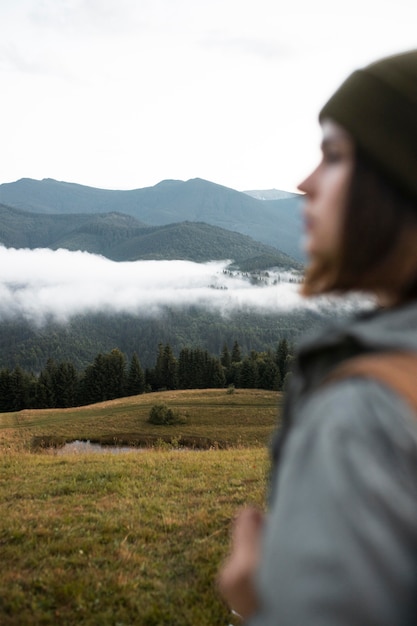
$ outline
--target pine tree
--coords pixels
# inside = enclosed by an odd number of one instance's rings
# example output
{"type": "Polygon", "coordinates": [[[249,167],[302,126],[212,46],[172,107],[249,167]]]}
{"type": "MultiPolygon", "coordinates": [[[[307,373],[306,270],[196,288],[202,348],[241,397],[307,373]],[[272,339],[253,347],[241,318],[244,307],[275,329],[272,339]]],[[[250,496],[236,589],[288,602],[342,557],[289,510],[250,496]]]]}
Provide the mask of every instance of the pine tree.
{"type": "Polygon", "coordinates": [[[19,367],[16,367],[12,372],[10,378],[10,390],[11,410],[15,411],[19,411],[26,408],[29,408],[31,403],[31,377],[19,367]]]}
{"type": "Polygon", "coordinates": [[[64,408],[75,406],[77,404],[78,386],[78,375],[72,363],[64,362],[56,366],[52,377],[53,391],[53,395],[55,399],[54,405],[55,407],[64,408]]]}
{"type": "Polygon", "coordinates": [[[193,388],[194,380],[194,369],[192,365],[192,354],[190,348],[183,348],[180,352],[178,362],[178,387],[181,389],[189,389],[193,388]]]}
{"type": "Polygon", "coordinates": [[[284,338],[279,342],[276,354],[276,363],[278,367],[280,374],[281,380],[284,380],[288,370],[289,360],[288,362],[289,352],[288,341],[284,338]]]}
{"type": "Polygon", "coordinates": [[[237,341],[236,339],[233,345],[231,356],[231,362],[233,363],[237,363],[242,361],[241,350],[237,341]]]}
{"type": "Polygon", "coordinates": [[[84,376],[82,377],[80,395],[82,404],[89,404],[101,401],[103,400],[104,369],[103,360],[103,356],[100,352],[95,358],[93,363],[85,368],[84,376]]]}
{"type": "Polygon", "coordinates": [[[222,388],[225,386],[226,382],[225,370],[218,358],[213,357],[210,361],[209,366],[209,383],[208,387],[213,388],[222,388]]]}
{"type": "Polygon", "coordinates": [[[143,393],[145,389],[145,378],[144,373],[140,364],[139,359],[135,351],[132,357],[129,369],[127,380],[127,387],[126,391],[128,396],[138,395],[143,393]]]}
{"type": "Polygon", "coordinates": [[[239,377],[239,387],[246,388],[256,388],[258,383],[258,367],[255,359],[247,357],[243,359],[239,377]]]}
{"type": "Polygon", "coordinates": [[[257,361],[258,365],[258,374],[259,372],[258,384],[259,388],[270,390],[279,390],[281,383],[280,373],[278,367],[271,357],[266,356],[264,359],[260,359],[257,361]]]}
{"type": "Polygon", "coordinates": [[[164,387],[172,390],[178,388],[178,366],[176,358],[175,358],[171,347],[168,343],[164,348],[163,357],[163,365],[164,387]]]}
{"type": "Polygon", "coordinates": [[[11,383],[11,372],[7,369],[2,369],[0,372],[0,412],[7,412],[13,410],[12,386],[11,383]]]}
{"type": "Polygon", "coordinates": [[[164,374],[164,347],[162,343],[158,343],[158,351],[155,366],[152,373],[153,382],[152,386],[153,390],[163,389],[165,387],[164,374]]]}
{"type": "Polygon", "coordinates": [[[226,343],[225,343],[222,350],[221,357],[221,364],[226,370],[230,369],[232,360],[231,357],[229,349],[226,343]]]}
{"type": "Polygon", "coordinates": [[[123,397],[126,387],[126,359],[122,352],[118,348],[114,348],[110,353],[105,355],[105,373],[106,385],[105,400],[123,397]]]}
{"type": "Polygon", "coordinates": [[[85,371],[82,386],[82,403],[93,403],[123,397],[126,387],[126,361],[122,352],[118,349],[113,349],[110,353],[97,355],[92,365],[88,366],[85,371]]]}
{"type": "Polygon", "coordinates": [[[223,368],[225,380],[225,384],[229,385],[233,383],[232,365],[232,361],[230,352],[226,342],[223,347],[220,359],[221,364],[223,368]]]}
{"type": "Polygon", "coordinates": [[[168,343],[164,347],[163,343],[158,343],[158,351],[155,368],[153,373],[154,383],[154,390],[163,389],[178,389],[178,364],[171,347],[168,343]]]}
{"type": "Polygon", "coordinates": [[[36,401],[35,403],[37,408],[53,408],[55,405],[55,401],[53,389],[53,384],[50,372],[45,368],[40,374],[37,382],[36,389],[36,401]]]}

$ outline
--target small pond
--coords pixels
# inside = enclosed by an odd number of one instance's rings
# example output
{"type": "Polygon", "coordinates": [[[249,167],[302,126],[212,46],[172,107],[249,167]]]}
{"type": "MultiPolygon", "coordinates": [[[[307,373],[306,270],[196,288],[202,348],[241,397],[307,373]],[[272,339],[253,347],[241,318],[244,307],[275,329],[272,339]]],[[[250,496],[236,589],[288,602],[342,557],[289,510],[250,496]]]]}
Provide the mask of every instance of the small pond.
{"type": "Polygon", "coordinates": [[[86,453],[110,453],[115,454],[123,452],[145,452],[147,448],[143,448],[131,446],[103,445],[96,443],[92,443],[88,440],[86,441],[76,440],[70,443],[66,443],[61,447],[55,449],[55,455],[62,455],[86,453]]]}
{"type": "Polygon", "coordinates": [[[123,435],[110,435],[90,440],[84,440],[80,439],[69,441],[62,436],[33,436],[31,443],[31,448],[35,453],[47,450],[52,450],[58,455],[74,454],[90,452],[98,453],[142,452],[156,447],[165,446],[169,449],[181,450],[185,449],[198,450],[221,449],[229,447],[228,443],[224,441],[214,441],[206,437],[194,436],[182,436],[177,438],[166,435],[158,436],[154,434],[143,435],[133,434],[123,435]]]}

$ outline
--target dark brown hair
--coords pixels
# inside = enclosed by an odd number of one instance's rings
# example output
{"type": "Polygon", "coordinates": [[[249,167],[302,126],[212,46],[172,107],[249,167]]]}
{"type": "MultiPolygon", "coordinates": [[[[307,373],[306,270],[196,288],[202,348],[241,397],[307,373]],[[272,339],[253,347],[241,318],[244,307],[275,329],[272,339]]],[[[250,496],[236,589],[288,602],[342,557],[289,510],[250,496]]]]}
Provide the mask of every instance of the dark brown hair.
{"type": "Polygon", "coordinates": [[[346,203],[343,232],[339,253],[333,262],[313,261],[307,269],[302,291],[303,295],[314,295],[326,293],[344,293],[350,291],[363,291],[383,294],[388,297],[391,304],[397,304],[417,297],[417,202],[392,185],[374,166],[372,162],[357,148],[354,155],[355,162],[349,192],[346,203]]]}

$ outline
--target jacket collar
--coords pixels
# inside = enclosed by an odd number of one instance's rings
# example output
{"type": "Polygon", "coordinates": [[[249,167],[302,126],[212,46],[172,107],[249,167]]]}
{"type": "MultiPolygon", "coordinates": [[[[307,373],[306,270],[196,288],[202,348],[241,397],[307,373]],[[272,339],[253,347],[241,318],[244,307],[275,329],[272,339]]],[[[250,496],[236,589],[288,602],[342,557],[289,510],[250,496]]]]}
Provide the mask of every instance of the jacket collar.
{"type": "Polygon", "coordinates": [[[380,308],[358,314],[348,320],[340,321],[326,326],[326,329],[305,338],[299,346],[298,355],[294,368],[295,378],[298,378],[299,392],[306,391],[317,386],[324,377],[342,360],[367,352],[379,352],[393,350],[406,350],[417,351],[417,301],[396,308],[386,309],[380,308]]]}
{"type": "Polygon", "coordinates": [[[417,300],[400,307],[386,309],[378,308],[356,315],[348,320],[327,325],[325,330],[305,338],[300,345],[299,352],[300,358],[308,353],[335,348],[348,344],[354,344],[361,351],[380,351],[394,349],[417,350],[417,300]]]}

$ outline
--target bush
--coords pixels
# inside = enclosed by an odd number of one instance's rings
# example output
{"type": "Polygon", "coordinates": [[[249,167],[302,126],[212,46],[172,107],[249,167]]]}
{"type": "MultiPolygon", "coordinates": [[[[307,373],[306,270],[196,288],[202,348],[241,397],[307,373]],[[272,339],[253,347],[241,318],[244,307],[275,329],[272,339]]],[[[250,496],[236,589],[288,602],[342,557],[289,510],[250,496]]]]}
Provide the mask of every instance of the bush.
{"type": "Polygon", "coordinates": [[[148,422],[157,425],[168,425],[183,424],[186,422],[186,418],[177,411],[175,411],[167,406],[166,404],[157,404],[152,406],[151,410],[149,415],[148,422]]]}

